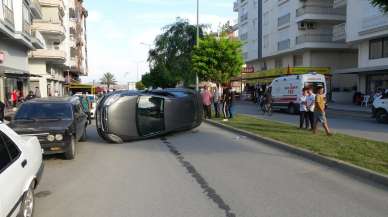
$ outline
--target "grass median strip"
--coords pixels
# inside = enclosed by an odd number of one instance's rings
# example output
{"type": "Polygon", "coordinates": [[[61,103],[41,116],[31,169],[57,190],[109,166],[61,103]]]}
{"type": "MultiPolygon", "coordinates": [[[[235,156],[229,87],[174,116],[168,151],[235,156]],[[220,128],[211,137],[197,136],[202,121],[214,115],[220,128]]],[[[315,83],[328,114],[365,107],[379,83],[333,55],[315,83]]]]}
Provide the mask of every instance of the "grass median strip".
{"type": "MultiPolygon", "coordinates": [[[[252,116],[244,115],[238,115],[227,122],[222,122],[224,124],[262,136],[274,139],[298,147],[306,149],[318,154],[340,160],[381,173],[388,174],[388,143],[381,142],[364,139],[337,133],[333,137],[328,137],[322,132],[314,136],[311,131],[300,129],[292,125],[261,119],[252,116]]],[[[221,122],[219,118],[214,120],[221,122]]]]}

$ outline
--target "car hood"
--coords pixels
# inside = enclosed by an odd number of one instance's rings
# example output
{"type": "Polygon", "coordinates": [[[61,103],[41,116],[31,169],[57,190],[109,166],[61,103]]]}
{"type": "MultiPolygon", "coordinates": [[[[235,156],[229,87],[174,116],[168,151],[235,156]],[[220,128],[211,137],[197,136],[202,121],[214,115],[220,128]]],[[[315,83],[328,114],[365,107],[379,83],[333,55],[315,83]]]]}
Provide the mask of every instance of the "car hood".
{"type": "Polygon", "coordinates": [[[22,121],[15,121],[11,122],[10,127],[15,131],[18,133],[23,134],[29,134],[45,132],[59,131],[63,131],[67,129],[71,126],[72,122],[72,120],[62,120],[58,121],[38,121],[34,122],[22,121]]]}

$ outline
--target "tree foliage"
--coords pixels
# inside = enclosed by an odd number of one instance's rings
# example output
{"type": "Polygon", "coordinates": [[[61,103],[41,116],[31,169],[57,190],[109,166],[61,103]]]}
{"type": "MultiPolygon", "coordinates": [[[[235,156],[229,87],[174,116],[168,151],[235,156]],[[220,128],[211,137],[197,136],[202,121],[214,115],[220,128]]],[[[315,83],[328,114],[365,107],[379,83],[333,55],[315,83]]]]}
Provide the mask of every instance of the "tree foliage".
{"type": "Polygon", "coordinates": [[[198,47],[195,48],[192,60],[194,70],[198,72],[199,76],[202,81],[212,81],[218,83],[225,83],[229,81],[231,77],[239,75],[241,71],[243,63],[242,50],[242,43],[238,39],[234,39],[226,37],[216,37],[210,35],[201,40],[198,47]]]}
{"type": "Polygon", "coordinates": [[[139,90],[144,90],[145,88],[144,83],[143,85],[142,81],[138,81],[140,82],[136,82],[136,89],[139,90]]]}
{"type": "MultiPolygon", "coordinates": [[[[176,22],[163,28],[163,33],[156,38],[155,43],[155,48],[149,51],[150,73],[142,77],[144,86],[163,87],[175,87],[176,84],[183,82],[185,86],[195,83],[195,74],[193,71],[191,62],[193,49],[196,43],[196,26],[192,25],[186,20],[178,18],[176,22]]],[[[200,37],[203,37],[202,25],[200,28],[200,37]]]]}
{"type": "Polygon", "coordinates": [[[380,8],[384,13],[388,13],[388,0],[370,0],[372,4],[373,5],[380,8]]]}
{"type": "Polygon", "coordinates": [[[108,90],[109,90],[111,85],[116,85],[117,83],[117,81],[112,73],[108,72],[104,74],[100,81],[101,84],[107,85],[108,90]]]}

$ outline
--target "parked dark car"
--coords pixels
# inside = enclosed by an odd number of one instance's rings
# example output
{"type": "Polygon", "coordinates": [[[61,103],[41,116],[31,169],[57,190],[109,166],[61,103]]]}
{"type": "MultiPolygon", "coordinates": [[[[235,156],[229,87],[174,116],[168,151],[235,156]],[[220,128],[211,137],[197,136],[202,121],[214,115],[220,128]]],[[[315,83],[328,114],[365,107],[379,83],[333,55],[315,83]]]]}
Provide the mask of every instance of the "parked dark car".
{"type": "Polygon", "coordinates": [[[18,134],[37,136],[44,151],[44,154],[56,154],[63,153],[66,159],[73,159],[76,154],[76,142],[86,140],[86,129],[88,125],[87,115],[83,112],[80,101],[78,97],[57,97],[55,98],[46,98],[34,99],[24,103],[20,107],[10,125],[18,134]]]}
{"type": "Polygon", "coordinates": [[[105,140],[110,142],[119,143],[126,141],[148,138],[172,132],[191,129],[197,127],[202,123],[203,112],[200,94],[188,89],[164,89],[144,92],[128,91],[117,92],[106,95],[98,102],[96,113],[96,123],[98,134],[105,140]]]}

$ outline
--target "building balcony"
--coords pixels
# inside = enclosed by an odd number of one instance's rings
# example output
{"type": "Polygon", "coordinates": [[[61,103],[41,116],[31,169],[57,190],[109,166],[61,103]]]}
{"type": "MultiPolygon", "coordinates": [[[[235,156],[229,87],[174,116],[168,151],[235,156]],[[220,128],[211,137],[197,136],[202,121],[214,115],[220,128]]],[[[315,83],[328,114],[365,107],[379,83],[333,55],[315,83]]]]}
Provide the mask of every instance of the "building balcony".
{"type": "Polygon", "coordinates": [[[30,6],[32,14],[34,19],[42,19],[43,16],[41,8],[39,1],[40,0],[33,0],[31,6],[30,6]]]}
{"type": "Polygon", "coordinates": [[[307,34],[303,34],[296,37],[296,49],[310,48],[314,49],[318,49],[322,48],[327,49],[344,49],[349,48],[345,42],[343,41],[333,41],[333,34],[326,34],[328,33],[323,34],[319,34],[319,33],[315,34],[309,33],[305,33],[307,34]]]}
{"type": "Polygon", "coordinates": [[[346,7],[347,3],[347,0],[334,0],[333,4],[333,8],[342,8],[346,7]]]}
{"type": "Polygon", "coordinates": [[[29,55],[29,58],[34,59],[40,59],[48,61],[53,63],[62,64],[66,62],[66,52],[62,51],[63,50],[47,49],[39,49],[35,51],[31,51],[29,55]]]}
{"type": "Polygon", "coordinates": [[[297,8],[296,15],[297,19],[296,20],[297,22],[306,21],[327,21],[334,22],[332,21],[342,22],[346,21],[346,8],[335,8],[322,6],[318,6],[308,5],[309,6],[304,6],[298,9],[297,8]]]}
{"type": "Polygon", "coordinates": [[[386,15],[380,15],[370,16],[363,19],[362,18],[361,26],[361,30],[359,33],[359,35],[366,35],[376,33],[382,31],[388,30],[388,14],[384,14],[386,15]]]}
{"type": "Polygon", "coordinates": [[[65,14],[65,8],[63,0],[38,0],[41,6],[55,7],[59,7],[58,8],[61,14],[61,16],[64,16],[65,14]]]}
{"type": "Polygon", "coordinates": [[[51,39],[57,39],[61,40],[61,41],[65,39],[65,29],[62,23],[58,21],[59,22],[54,21],[42,20],[34,20],[32,27],[32,30],[39,31],[46,37],[50,38],[51,39]]]}
{"type": "Polygon", "coordinates": [[[346,39],[346,23],[341,23],[343,24],[340,24],[333,26],[333,36],[332,40],[335,42],[338,41],[342,41],[343,43],[346,39]]]}
{"type": "Polygon", "coordinates": [[[12,29],[16,28],[15,27],[14,20],[14,14],[13,10],[12,10],[7,6],[4,4],[3,5],[3,14],[4,20],[6,25],[12,29]]]}

